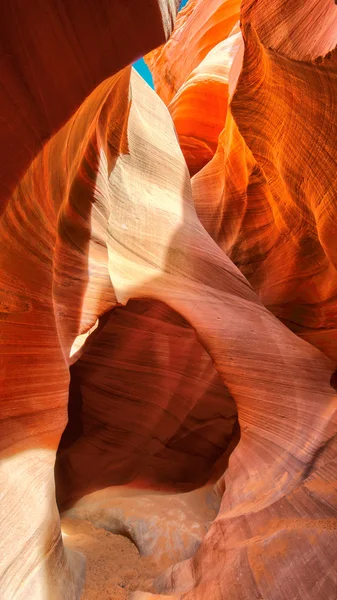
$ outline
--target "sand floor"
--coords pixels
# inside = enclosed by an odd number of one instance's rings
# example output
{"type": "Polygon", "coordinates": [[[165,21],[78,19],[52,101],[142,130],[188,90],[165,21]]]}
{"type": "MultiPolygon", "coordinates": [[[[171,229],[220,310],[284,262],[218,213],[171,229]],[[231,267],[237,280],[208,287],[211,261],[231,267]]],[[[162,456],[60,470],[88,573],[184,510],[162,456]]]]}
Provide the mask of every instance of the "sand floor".
{"type": "Polygon", "coordinates": [[[130,540],[123,536],[110,533],[104,529],[96,528],[88,521],[80,521],[64,518],[61,523],[64,543],[69,548],[81,552],[86,558],[86,581],[81,600],[126,600],[131,591],[139,589],[143,591],[152,591],[152,580],[163,571],[167,565],[160,566],[155,564],[149,558],[141,557],[136,547],[130,540]]]}

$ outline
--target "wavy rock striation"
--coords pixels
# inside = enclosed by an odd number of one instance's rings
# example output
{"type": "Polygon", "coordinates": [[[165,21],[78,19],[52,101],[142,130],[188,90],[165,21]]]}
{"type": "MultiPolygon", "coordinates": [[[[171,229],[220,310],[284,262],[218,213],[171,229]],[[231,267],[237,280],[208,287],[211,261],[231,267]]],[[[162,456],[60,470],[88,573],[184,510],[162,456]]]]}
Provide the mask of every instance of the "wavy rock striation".
{"type": "Polygon", "coordinates": [[[178,135],[179,142],[191,175],[195,174],[207,164],[216,151],[218,139],[226,119],[228,100],[228,76],[232,60],[236,53],[241,37],[238,24],[240,1],[234,0],[225,2],[217,0],[205,3],[198,0],[189,2],[183,11],[179,14],[175,28],[169,41],[162,47],[153,51],[147,55],[146,60],[152,72],[156,91],[168,106],[178,135]]]}
{"type": "Polygon", "coordinates": [[[98,316],[115,304],[115,296],[108,272],[108,251],[104,240],[107,224],[104,207],[95,196],[98,177],[105,192],[108,185],[107,175],[123,146],[123,128],[128,119],[130,72],[128,68],[109,79],[105,78],[169,35],[176,4],[147,2],[149,29],[144,29],[144,37],[134,35],[138,11],[144,12],[143,3],[129,3],[124,8],[117,2],[97,10],[90,2],[80,12],[73,2],[59,9],[44,2],[36,4],[34,26],[22,7],[4,7],[3,61],[11,60],[11,70],[5,71],[1,108],[4,124],[1,135],[1,150],[4,154],[4,199],[14,184],[18,184],[1,217],[1,352],[2,356],[1,417],[1,489],[5,492],[1,502],[1,588],[5,598],[78,598],[83,578],[83,562],[79,554],[64,553],[55,498],[53,466],[60,437],[65,426],[69,383],[70,350],[77,336],[93,325],[98,316]],[[105,80],[85,101],[76,113],[35,159],[19,184],[18,179],[42,144],[66,121],[85,98],[104,78],[105,80]],[[132,42],[124,56],[120,32],[126,18],[132,42]],[[116,47],[115,58],[111,58],[113,43],[116,47]]]}
{"type": "MultiPolygon", "coordinates": [[[[288,2],[282,13],[276,3],[242,3],[243,46],[235,58],[229,78],[230,106],[216,152],[210,162],[192,178],[193,197],[199,218],[210,235],[248,278],[263,303],[300,337],[289,343],[279,341],[272,326],[267,331],[282,353],[282,382],[276,377],[264,401],[257,402],[256,392],[263,389],[258,373],[263,371],[266,385],[271,372],[269,360],[271,349],[266,337],[249,348],[263,351],[259,365],[242,367],[247,376],[245,384],[240,381],[234,391],[228,372],[223,376],[238,406],[241,440],[230,458],[228,469],[216,487],[225,491],[219,513],[195,557],[174,567],[157,582],[158,590],[173,594],[175,598],[265,598],[278,600],[285,598],[300,598],[335,598],[337,586],[337,561],[332,549],[336,542],[336,401],[329,385],[336,359],[336,266],[332,228],[336,204],[333,182],[337,168],[333,150],[336,137],[333,118],[336,101],[336,61],[334,52],[321,59],[336,43],[337,10],[332,4],[288,2]],[[315,402],[314,380],[304,375],[304,363],[292,375],[286,365],[301,336],[334,360],[324,376],[322,370],[317,381],[322,394],[311,417],[307,420],[310,398],[315,402]],[[291,451],[285,440],[291,424],[306,437],[298,446],[292,433],[291,451]],[[303,455],[316,438],[322,441],[307,462],[303,455]],[[286,381],[288,401],[276,399],[286,381]],[[307,36],[308,29],[323,25],[314,39],[307,36]],[[296,28],[296,49],[289,32],[296,28]],[[261,417],[268,431],[257,441],[263,427],[261,417]],[[279,442],[271,434],[274,420],[279,442]],[[267,412],[275,400],[274,416],[267,412]],[[245,387],[243,407],[239,397],[245,387]],[[286,13],[288,19],[286,28],[283,20],[286,13]]],[[[246,330],[246,342],[253,331],[251,324],[246,330]]],[[[297,351],[312,353],[308,345],[297,351]]],[[[235,362],[230,344],[231,366],[235,362]]],[[[212,93],[211,73],[208,92],[212,93]]],[[[289,329],[284,329],[282,335],[289,335],[289,329]]],[[[176,47],[177,58],[182,48],[176,47]]]]}
{"type": "Polygon", "coordinates": [[[70,0],[65,4],[60,0],[34,0],[34,6],[23,5],[19,0],[14,0],[0,7],[1,39],[1,73],[2,85],[0,93],[2,124],[0,132],[1,172],[0,203],[6,203],[15,186],[46,141],[69,119],[84,100],[101,82],[153,48],[165,42],[171,33],[179,0],[129,0],[125,2],[101,0],[98,6],[94,0],[88,0],[83,7],[75,0],[70,0]],[[137,26],[142,21],[142,27],[137,26]]]}
{"type": "MultiPolygon", "coordinates": [[[[58,508],[70,516],[130,537],[143,555],[170,567],[155,581],[153,592],[135,592],[132,599],[241,600],[335,600],[337,585],[336,543],[337,539],[337,398],[333,387],[336,362],[336,255],[334,238],[336,161],[334,152],[337,64],[334,49],[337,8],[328,2],[283,2],[241,2],[241,34],[237,26],[239,2],[212,0],[208,3],[190,0],[167,44],[148,56],[158,95],[126,64],[165,39],[173,27],[174,2],[146,2],[150,35],[133,36],[139,15],[133,2],[95,9],[89,2],[80,15],[71,2],[66,10],[37,3],[37,31],[44,22],[48,33],[35,47],[25,14],[6,11],[6,43],[16,57],[8,91],[23,108],[13,122],[12,144],[22,135],[22,155],[16,162],[9,152],[4,194],[16,187],[1,216],[1,284],[3,388],[1,423],[1,588],[7,599],[72,600],[80,596],[84,575],[83,556],[64,547],[55,495],[54,460],[58,508]],[[52,79],[66,62],[74,90],[57,102],[40,63],[60,44],[52,79]],[[111,28],[121,49],[124,42],[119,36],[126,19],[134,23],[127,51],[102,62],[111,28]],[[28,106],[33,107],[38,124],[46,107],[48,127],[32,137],[25,133],[26,118],[33,125],[28,106]],[[14,22],[21,23],[24,43],[15,45],[14,22]],[[35,93],[16,87],[14,72],[22,84],[25,78],[35,93]],[[206,502],[219,509],[214,522],[206,502]],[[74,52],[85,68],[71,62],[74,52]],[[61,41],[69,31],[71,45],[61,41]]],[[[1,100],[9,126],[14,107],[1,100]]]]}

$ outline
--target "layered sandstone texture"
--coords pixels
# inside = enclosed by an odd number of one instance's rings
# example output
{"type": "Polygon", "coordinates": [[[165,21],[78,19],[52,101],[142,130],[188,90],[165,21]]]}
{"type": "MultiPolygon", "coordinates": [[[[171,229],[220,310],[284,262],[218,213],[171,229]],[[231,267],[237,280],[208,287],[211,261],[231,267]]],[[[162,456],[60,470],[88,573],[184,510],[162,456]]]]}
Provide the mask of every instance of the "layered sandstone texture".
{"type": "Polygon", "coordinates": [[[174,21],[179,3],[172,0],[89,1],[84,3],[36,0],[34,9],[14,0],[2,8],[1,169],[1,414],[0,587],[4,600],[87,600],[129,598],[135,600],[336,600],[337,594],[337,340],[336,143],[337,135],[337,6],[330,0],[190,0],[174,21]],[[145,53],[154,78],[155,91],[128,65],[145,53]]]}

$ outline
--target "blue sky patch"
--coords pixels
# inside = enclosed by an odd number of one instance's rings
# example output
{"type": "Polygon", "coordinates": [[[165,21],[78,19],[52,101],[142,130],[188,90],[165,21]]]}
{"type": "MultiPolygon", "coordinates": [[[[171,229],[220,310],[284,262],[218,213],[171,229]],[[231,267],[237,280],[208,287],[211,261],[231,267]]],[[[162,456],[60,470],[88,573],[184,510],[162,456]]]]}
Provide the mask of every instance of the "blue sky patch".
{"type": "MultiPolygon", "coordinates": [[[[141,58],[134,63],[133,62],[133,66],[137,71],[149,85],[153,88],[154,88],[152,75],[143,58],[141,58]]],[[[180,10],[187,4],[188,0],[182,0],[179,9],[180,10]]]]}

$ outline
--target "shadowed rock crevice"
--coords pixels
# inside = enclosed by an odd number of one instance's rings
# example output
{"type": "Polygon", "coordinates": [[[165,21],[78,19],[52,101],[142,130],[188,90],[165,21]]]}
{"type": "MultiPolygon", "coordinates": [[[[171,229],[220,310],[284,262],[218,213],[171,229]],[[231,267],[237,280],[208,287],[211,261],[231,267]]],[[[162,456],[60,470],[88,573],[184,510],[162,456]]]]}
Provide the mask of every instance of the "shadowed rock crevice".
{"type": "Polygon", "coordinates": [[[186,492],[204,485],[212,479],[213,466],[226,453],[237,417],[236,405],[214,368],[211,360],[198,341],[192,329],[180,315],[161,302],[134,300],[124,308],[117,308],[105,314],[103,320],[88,338],[81,350],[81,356],[71,368],[68,408],[68,423],[60,442],[56,463],[56,492],[61,509],[86,494],[106,487],[129,484],[131,487],[186,492]]]}

